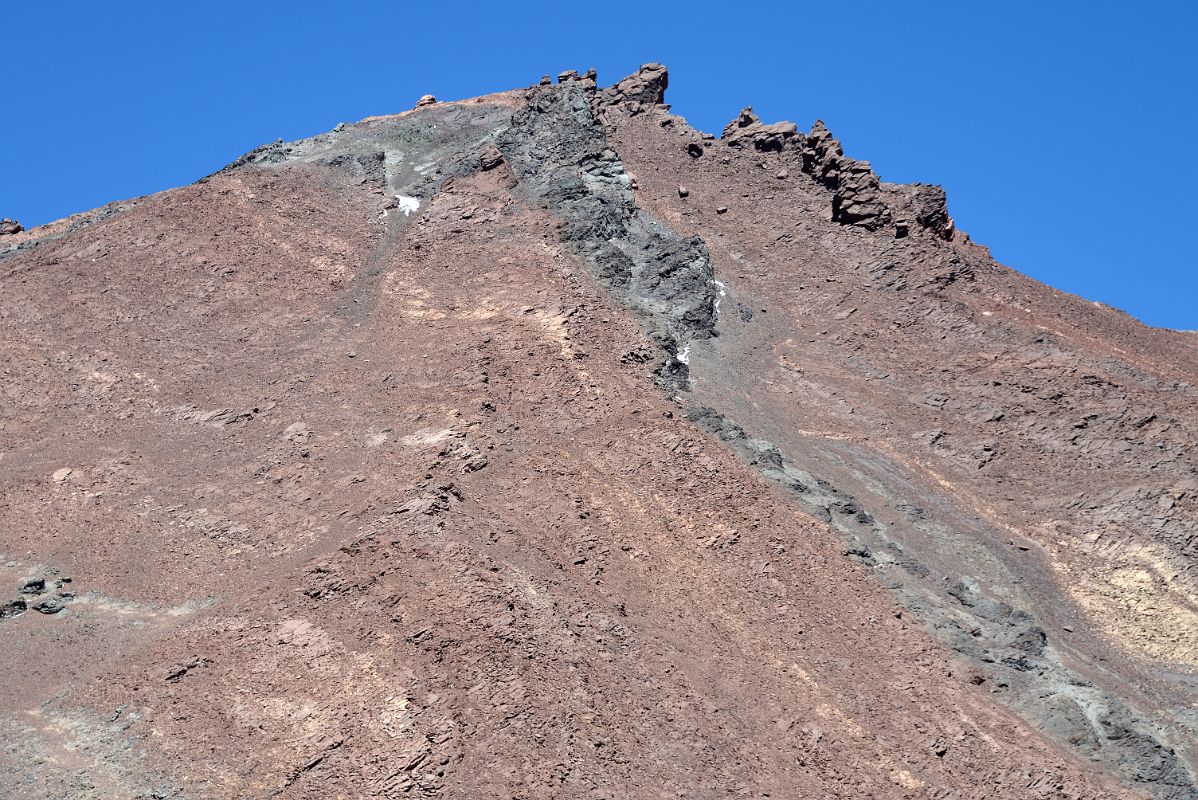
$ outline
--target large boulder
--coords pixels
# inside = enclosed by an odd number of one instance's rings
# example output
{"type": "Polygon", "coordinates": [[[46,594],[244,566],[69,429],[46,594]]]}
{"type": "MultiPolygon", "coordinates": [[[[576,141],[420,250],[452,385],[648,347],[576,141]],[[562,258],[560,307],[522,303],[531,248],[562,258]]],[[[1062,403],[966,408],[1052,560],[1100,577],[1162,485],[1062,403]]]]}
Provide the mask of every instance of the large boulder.
{"type": "Polygon", "coordinates": [[[604,98],[606,102],[613,104],[633,102],[645,105],[658,105],[664,103],[665,92],[668,85],[668,70],[663,65],[656,63],[644,64],[636,73],[625,78],[604,91],[604,98]]]}
{"type": "Polygon", "coordinates": [[[0,219],[0,236],[17,234],[24,230],[23,226],[18,221],[8,218],[0,219]]]}
{"type": "Polygon", "coordinates": [[[492,143],[485,147],[480,155],[480,165],[483,171],[489,171],[498,167],[505,163],[505,157],[498,147],[492,143]]]}

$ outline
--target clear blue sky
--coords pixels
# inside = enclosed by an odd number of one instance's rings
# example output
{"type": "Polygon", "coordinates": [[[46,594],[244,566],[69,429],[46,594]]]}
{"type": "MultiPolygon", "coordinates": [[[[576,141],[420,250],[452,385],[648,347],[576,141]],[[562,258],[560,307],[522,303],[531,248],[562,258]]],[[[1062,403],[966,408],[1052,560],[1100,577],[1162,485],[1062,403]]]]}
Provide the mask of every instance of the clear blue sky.
{"type": "Polygon", "coordinates": [[[749,103],[768,121],[791,119],[804,128],[821,116],[852,156],[870,160],[884,180],[942,183],[957,223],[1005,263],[1059,288],[1124,309],[1153,325],[1198,330],[1198,267],[1194,249],[1198,132],[1198,13],[1193,2],[819,2],[544,2],[526,3],[384,2],[174,3],[11,0],[0,14],[0,109],[0,214],[34,225],[112,201],[192,182],[267,140],[305,137],[366,116],[406,109],[424,92],[449,100],[530,84],[545,73],[595,66],[606,85],[648,61],[663,61],[672,71],[668,100],[697,127],[715,132],[749,103]]]}

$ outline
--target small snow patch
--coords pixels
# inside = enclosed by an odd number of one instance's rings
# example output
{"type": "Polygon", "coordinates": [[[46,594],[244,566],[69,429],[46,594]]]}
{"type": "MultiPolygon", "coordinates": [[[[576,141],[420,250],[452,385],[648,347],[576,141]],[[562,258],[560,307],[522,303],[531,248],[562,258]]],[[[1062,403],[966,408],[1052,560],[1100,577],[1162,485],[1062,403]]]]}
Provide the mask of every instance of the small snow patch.
{"type": "Polygon", "coordinates": [[[678,353],[676,357],[679,362],[683,364],[689,364],[689,357],[690,345],[688,344],[683,350],[678,353]]]}
{"type": "Polygon", "coordinates": [[[405,217],[410,216],[412,212],[417,211],[420,206],[420,201],[414,197],[403,195],[396,195],[399,204],[398,207],[405,217]]]}
{"type": "Polygon", "coordinates": [[[716,314],[718,314],[721,301],[726,295],[726,288],[724,283],[718,280],[713,280],[713,282],[718,291],[719,295],[715,300],[713,309],[716,314]]]}

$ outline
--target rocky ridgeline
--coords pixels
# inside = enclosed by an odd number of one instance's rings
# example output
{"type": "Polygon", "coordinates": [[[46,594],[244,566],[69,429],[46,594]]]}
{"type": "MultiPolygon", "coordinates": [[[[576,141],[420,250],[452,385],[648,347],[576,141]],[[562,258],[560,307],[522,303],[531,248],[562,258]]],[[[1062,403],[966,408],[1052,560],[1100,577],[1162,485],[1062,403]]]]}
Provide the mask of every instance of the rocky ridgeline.
{"type": "Polygon", "coordinates": [[[901,238],[910,234],[917,227],[945,240],[954,238],[954,225],[948,213],[944,190],[938,186],[919,184],[904,185],[883,183],[867,161],[847,158],[840,143],[819,119],[807,134],[801,133],[792,122],[763,123],[751,108],[746,108],[724,129],[721,141],[728,146],[741,149],[750,148],[760,152],[794,153],[799,157],[801,169],[832,192],[832,217],[834,221],[871,230],[893,229],[896,237],[901,238]]]}
{"type": "Polygon", "coordinates": [[[906,237],[915,226],[945,240],[953,238],[954,225],[947,211],[946,197],[942,187],[923,184],[883,184],[868,162],[846,157],[840,143],[819,119],[807,134],[799,132],[795,124],[784,121],[765,125],[748,106],[724,129],[721,141],[728,146],[741,149],[750,148],[760,152],[794,153],[800,158],[801,170],[831,191],[832,216],[834,221],[871,230],[893,229],[897,238],[906,237]]]}
{"type": "MultiPolygon", "coordinates": [[[[719,141],[728,147],[795,156],[801,170],[831,191],[832,216],[835,221],[873,231],[892,229],[896,238],[908,236],[915,230],[922,230],[947,241],[954,237],[954,224],[948,213],[945,193],[942,187],[924,184],[884,184],[868,162],[847,157],[840,143],[819,119],[808,133],[802,133],[793,122],[763,123],[750,107],[746,107],[723,131],[719,141]]],[[[665,91],[668,86],[668,71],[661,64],[651,63],[612,86],[596,93],[596,115],[601,118],[606,107],[615,107],[630,117],[664,104],[665,91]]],[[[693,158],[701,158],[715,138],[704,134],[700,140],[688,143],[687,150],[693,158]]],[[[583,79],[574,72],[562,73],[558,81],[587,80],[594,87],[593,70],[583,79]]]]}

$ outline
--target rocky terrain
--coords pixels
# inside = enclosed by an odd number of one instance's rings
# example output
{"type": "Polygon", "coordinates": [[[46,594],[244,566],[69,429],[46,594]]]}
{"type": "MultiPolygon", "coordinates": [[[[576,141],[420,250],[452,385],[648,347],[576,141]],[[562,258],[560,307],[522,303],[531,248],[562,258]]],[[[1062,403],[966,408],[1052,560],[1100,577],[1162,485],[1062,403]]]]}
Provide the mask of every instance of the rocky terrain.
{"type": "Polygon", "coordinates": [[[1055,291],[998,264],[954,225],[940,187],[886,184],[818,121],[807,131],[744,111],[718,137],[695,130],[666,106],[667,70],[655,63],[604,89],[592,72],[452,104],[425,95],[412,111],[371,118],[307,140],[266,144],[198,183],[30,229],[0,222],[0,333],[5,404],[0,412],[0,796],[16,798],[1158,798],[1198,798],[1198,458],[1198,340],[1191,334],[1148,328],[1117,311],[1055,291]]]}

